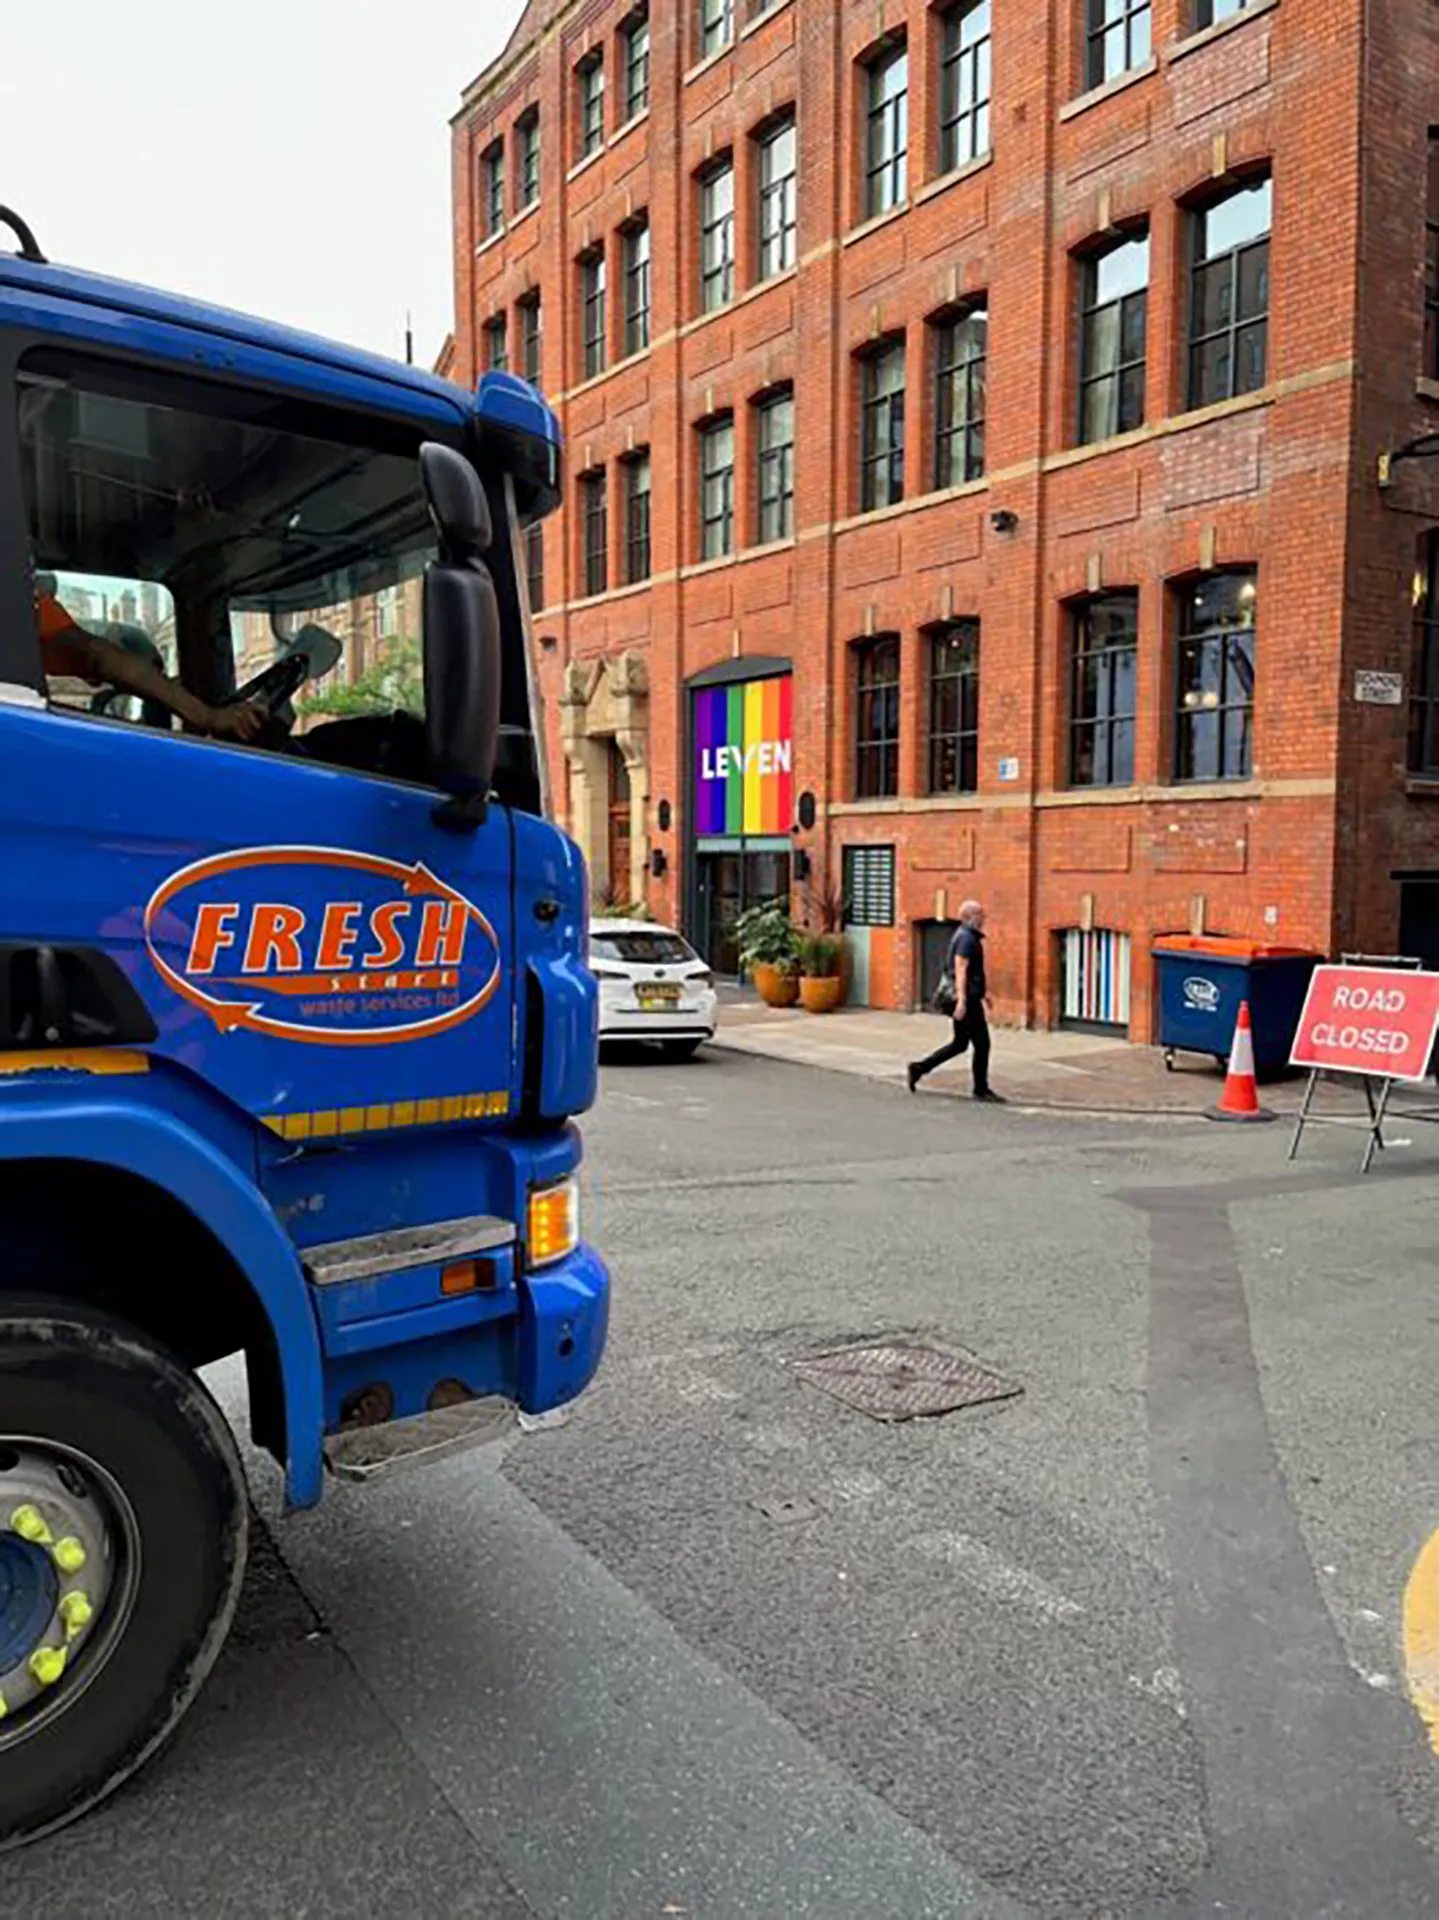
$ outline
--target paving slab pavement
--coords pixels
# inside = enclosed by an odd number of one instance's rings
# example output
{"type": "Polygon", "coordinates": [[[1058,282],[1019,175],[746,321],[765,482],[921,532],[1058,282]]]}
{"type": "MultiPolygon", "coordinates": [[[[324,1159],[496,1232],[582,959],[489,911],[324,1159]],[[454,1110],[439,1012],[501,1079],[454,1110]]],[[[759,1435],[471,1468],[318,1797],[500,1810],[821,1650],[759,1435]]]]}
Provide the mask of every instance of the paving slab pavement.
{"type": "MultiPolygon", "coordinates": [[[[1167,1069],[1162,1048],[1136,1045],[1107,1036],[1067,1031],[1025,1031],[995,1027],[991,1077],[996,1088],[1013,1104],[1029,1108],[1196,1118],[1215,1105],[1223,1089],[1223,1070],[1202,1056],[1178,1055],[1173,1070],[1167,1069]]],[[[947,1022],[932,1014],[844,1008],[823,1016],[767,1007],[749,994],[726,996],[715,1044],[738,1052],[903,1085],[906,1063],[937,1048],[947,1035],[947,1022]]],[[[1260,1084],[1262,1107],[1291,1120],[1298,1113],[1307,1081],[1299,1075],[1260,1084]]],[[[1314,1110],[1322,1114],[1363,1115],[1362,1089],[1354,1082],[1323,1084],[1314,1110]]],[[[938,1071],[924,1083],[920,1097],[967,1096],[970,1086],[969,1064],[964,1059],[938,1071]]],[[[1439,1114],[1439,1089],[1431,1086],[1395,1089],[1392,1102],[1395,1120],[1411,1116],[1417,1107],[1432,1106],[1439,1114]]]]}

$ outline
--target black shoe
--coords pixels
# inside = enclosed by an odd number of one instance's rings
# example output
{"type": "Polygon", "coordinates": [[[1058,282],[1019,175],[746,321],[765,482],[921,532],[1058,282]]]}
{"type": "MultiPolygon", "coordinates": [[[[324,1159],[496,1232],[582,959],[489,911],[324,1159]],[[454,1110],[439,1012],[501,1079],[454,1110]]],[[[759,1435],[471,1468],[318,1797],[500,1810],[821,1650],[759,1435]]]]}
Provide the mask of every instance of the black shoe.
{"type": "Polygon", "coordinates": [[[916,1092],[921,1076],[920,1071],[915,1063],[909,1063],[906,1068],[908,1088],[911,1094],[916,1092]]]}
{"type": "Polygon", "coordinates": [[[1007,1104],[1005,1097],[988,1088],[974,1090],[972,1097],[977,1101],[993,1104],[1007,1104]]]}

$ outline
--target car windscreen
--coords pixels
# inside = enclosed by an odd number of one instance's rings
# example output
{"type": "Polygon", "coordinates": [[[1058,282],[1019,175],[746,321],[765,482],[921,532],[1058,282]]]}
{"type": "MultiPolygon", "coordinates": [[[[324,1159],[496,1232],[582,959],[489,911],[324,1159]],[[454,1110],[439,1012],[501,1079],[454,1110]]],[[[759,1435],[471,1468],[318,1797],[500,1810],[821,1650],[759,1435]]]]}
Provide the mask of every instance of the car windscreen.
{"type": "Polygon", "coordinates": [[[674,933],[658,930],[637,930],[623,933],[594,934],[591,940],[591,950],[594,958],[615,960],[633,964],[672,964],[692,961],[698,958],[684,940],[674,933]]]}

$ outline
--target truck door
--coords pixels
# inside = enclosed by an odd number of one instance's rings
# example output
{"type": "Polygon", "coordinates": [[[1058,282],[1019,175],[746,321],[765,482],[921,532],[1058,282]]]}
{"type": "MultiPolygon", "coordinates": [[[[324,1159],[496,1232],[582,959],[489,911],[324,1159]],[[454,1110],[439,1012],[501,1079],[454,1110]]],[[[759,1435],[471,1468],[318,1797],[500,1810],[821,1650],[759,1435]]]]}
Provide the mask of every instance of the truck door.
{"type": "MultiPolygon", "coordinates": [[[[464,1119],[499,1122],[519,1095],[511,1068],[513,931],[508,818],[497,808],[476,832],[448,831],[426,769],[419,583],[433,544],[415,465],[419,443],[445,428],[200,381],[97,356],[39,348],[18,362],[19,478],[51,707],[5,707],[0,832],[8,851],[0,941],[93,950],[116,961],[155,1023],[152,1050],[290,1140],[315,1140],[464,1119]],[[149,660],[162,680],[139,698],[107,682],[68,624],[149,660]]],[[[64,975],[62,1004],[32,1010],[88,1033],[80,974],[64,975]]]]}

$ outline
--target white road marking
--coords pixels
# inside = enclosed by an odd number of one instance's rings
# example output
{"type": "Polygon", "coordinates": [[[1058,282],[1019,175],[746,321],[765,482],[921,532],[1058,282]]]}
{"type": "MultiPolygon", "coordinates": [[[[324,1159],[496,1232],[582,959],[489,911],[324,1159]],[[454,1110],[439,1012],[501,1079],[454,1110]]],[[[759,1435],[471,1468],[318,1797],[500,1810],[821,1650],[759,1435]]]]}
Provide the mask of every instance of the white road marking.
{"type": "Polygon", "coordinates": [[[691,1404],[710,1403],[727,1403],[739,1400],[742,1396],[739,1390],[730,1388],[708,1376],[696,1374],[676,1383],[676,1392],[680,1398],[691,1404]]]}
{"type": "Polygon", "coordinates": [[[805,1436],[793,1428],[776,1423],[757,1423],[742,1428],[743,1438],[747,1444],[766,1456],[779,1453],[803,1450],[807,1444],[805,1436]]]}
{"type": "Polygon", "coordinates": [[[837,1499],[846,1503],[855,1503],[877,1498],[884,1490],[884,1484],[877,1475],[862,1469],[837,1473],[832,1483],[832,1490],[837,1499]]]}
{"type": "Polygon", "coordinates": [[[925,1557],[951,1566],[966,1582],[1000,1600],[1024,1606],[1031,1611],[1059,1622],[1076,1618],[1084,1611],[1079,1604],[1050,1586],[1038,1576],[1008,1560],[995,1549],[972,1536],[957,1531],[926,1534],[911,1542],[911,1548],[925,1557]]]}

